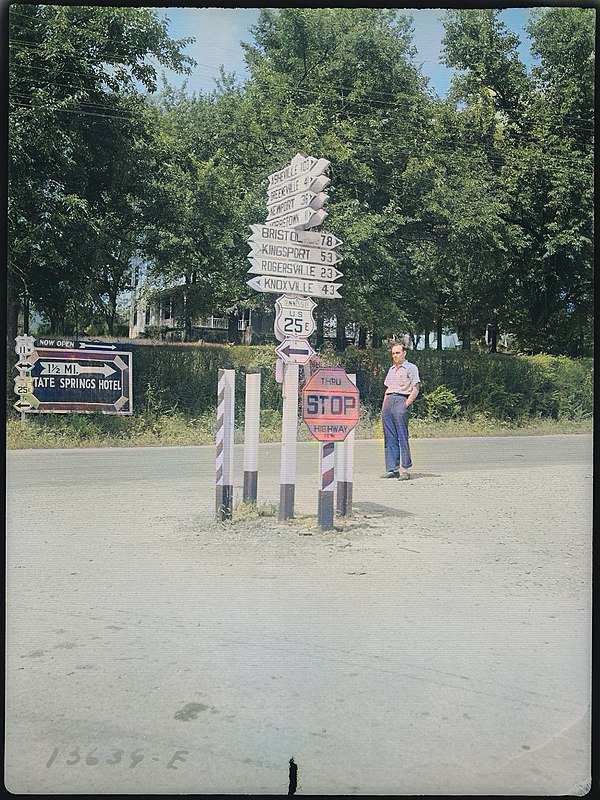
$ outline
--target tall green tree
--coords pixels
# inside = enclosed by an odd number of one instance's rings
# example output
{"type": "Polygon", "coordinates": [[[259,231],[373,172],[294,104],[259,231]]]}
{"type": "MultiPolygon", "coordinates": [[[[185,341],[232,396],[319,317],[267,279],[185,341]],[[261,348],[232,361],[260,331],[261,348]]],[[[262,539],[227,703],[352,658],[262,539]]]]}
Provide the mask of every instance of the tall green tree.
{"type": "Polygon", "coordinates": [[[268,173],[287,161],[298,150],[325,157],[332,162],[328,227],[343,239],[343,300],[319,304],[331,314],[337,315],[339,329],[350,319],[383,335],[406,328],[411,296],[403,276],[409,271],[406,249],[399,245],[402,218],[393,211],[405,205],[402,175],[407,163],[424,138],[428,120],[429,99],[425,81],[414,62],[410,19],[386,9],[300,9],[263,10],[256,26],[251,29],[256,43],[245,45],[246,59],[252,77],[245,90],[253,111],[252,120],[262,135],[265,168],[268,173]]]}
{"type": "Polygon", "coordinates": [[[134,209],[141,178],[130,158],[127,165],[121,163],[146,135],[135,82],[140,82],[149,92],[156,89],[156,71],[148,57],[174,69],[185,70],[191,61],[179,52],[185,40],[174,42],[167,36],[166,25],[153,10],[96,6],[48,6],[22,3],[9,7],[9,282],[8,336],[15,335],[17,309],[28,297],[50,320],[57,331],[74,305],[92,302],[108,308],[109,319],[114,316],[114,291],[125,285],[115,270],[115,261],[125,259],[119,233],[125,241],[132,231],[123,220],[125,198],[129,198],[129,213],[134,209]],[[110,213],[119,227],[110,229],[110,213]]]}
{"type": "Polygon", "coordinates": [[[540,59],[529,77],[515,52],[519,40],[502,25],[496,10],[470,10],[449,12],[444,42],[446,63],[462,71],[453,79],[452,99],[465,105],[463,111],[472,118],[470,145],[481,148],[498,179],[497,196],[505,208],[500,214],[505,223],[503,261],[508,265],[494,320],[516,336],[519,346],[529,351],[584,353],[590,342],[592,267],[592,224],[593,14],[592,10],[567,8],[533,10],[528,28],[533,53],[540,59]]]}

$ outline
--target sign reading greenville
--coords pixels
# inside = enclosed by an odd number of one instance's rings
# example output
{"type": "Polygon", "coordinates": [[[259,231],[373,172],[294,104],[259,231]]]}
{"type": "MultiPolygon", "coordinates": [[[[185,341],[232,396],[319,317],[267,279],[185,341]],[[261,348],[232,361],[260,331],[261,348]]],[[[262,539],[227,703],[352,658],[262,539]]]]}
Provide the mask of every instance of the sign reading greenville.
{"type": "Polygon", "coordinates": [[[54,347],[40,346],[36,343],[35,351],[27,358],[32,367],[29,372],[32,382],[32,393],[37,401],[29,411],[36,413],[59,413],[74,412],[131,415],[133,410],[132,373],[132,352],[119,349],[121,345],[98,344],[90,342],[61,342],[54,347]]]}

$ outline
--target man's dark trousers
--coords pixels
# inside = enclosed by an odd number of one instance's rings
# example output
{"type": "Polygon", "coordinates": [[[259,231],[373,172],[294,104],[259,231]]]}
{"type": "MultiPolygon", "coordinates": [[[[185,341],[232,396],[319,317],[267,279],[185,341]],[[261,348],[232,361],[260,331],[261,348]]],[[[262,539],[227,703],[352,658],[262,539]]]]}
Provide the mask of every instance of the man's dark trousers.
{"type": "Polygon", "coordinates": [[[384,434],[385,450],[385,462],[387,471],[397,471],[400,464],[404,470],[412,467],[412,463],[408,437],[408,418],[409,410],[406,405],[406,397],[398,394],[387,394],[384,399],[382,410],[382,422],[384,434]]]}

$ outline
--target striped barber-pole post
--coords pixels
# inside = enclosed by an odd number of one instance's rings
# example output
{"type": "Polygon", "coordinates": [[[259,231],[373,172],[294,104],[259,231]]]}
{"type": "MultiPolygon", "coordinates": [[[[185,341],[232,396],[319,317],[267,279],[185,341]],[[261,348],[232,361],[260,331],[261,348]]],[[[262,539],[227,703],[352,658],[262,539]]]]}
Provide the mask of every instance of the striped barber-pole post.
{"type": "Polygon", "coordinates": [[[256,503],[257,499],[258,467],[258,452],[260,424],[260,399],[261,373],[246,373],[245,420],[244,462],[243,503],[256,503]]]}
{"type": "Polygon", "coordinates": [[[216,516],[219,521],[232,518],[233,496],[233,450],[235,370],[219,369],[218,374],[216,443],[216,516]]]}
{"type": "MultiPolygon", "coordinates": [[[[336,449],[336,465],[337,489],[336,510],[339,515],[344,516],[352,516],[353,482],[354,450],[355,440],[355,429],[352,429],[344,441],[339,443],[336,449]]],[[[349,374],[348,377],[356,386],[356,374],[349,374]]]]}
{"type": "Polygon", "coordinates": [[[320,487],[318,495],[318,522],[322,531],[333,529],[334,513],[335,458],[335,442],[322,442],[320,446],[320,487]]]}

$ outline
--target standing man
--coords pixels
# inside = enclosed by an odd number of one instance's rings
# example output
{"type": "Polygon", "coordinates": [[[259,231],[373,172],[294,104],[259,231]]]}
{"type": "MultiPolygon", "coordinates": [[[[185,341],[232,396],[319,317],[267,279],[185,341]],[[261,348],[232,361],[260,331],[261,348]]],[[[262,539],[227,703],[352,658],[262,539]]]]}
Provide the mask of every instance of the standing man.
{"type": "Polygon", "coordinates": [[[419,393],[420,381],[417,365],[406,361],[406,348],[404,344],[394,343],[391,350],[393,365],[389,368],[384,382],[386,387],[382,408],[382,421],[384,436],[386,473],[380,477],[407,480],[411,477],[408,469],[412,466],[408,430],[408,410],[419,393]]]}

